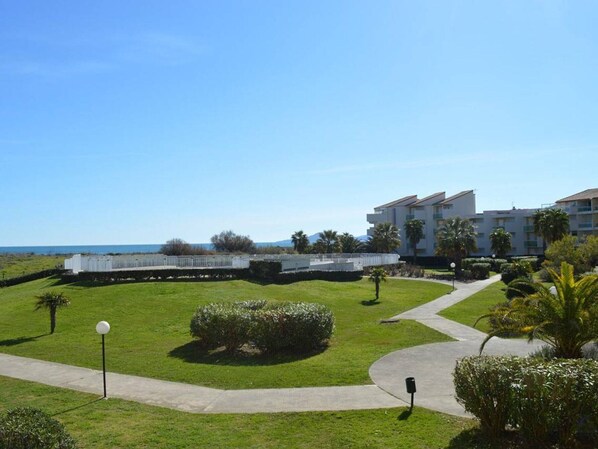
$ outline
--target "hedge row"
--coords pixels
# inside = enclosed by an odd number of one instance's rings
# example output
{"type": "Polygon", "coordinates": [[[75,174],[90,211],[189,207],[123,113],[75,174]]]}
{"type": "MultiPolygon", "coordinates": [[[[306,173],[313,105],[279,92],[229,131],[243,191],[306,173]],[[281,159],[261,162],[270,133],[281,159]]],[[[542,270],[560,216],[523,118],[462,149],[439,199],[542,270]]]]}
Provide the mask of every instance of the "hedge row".
{"type": "Polygon", "coordinates": [[[0,416],[0,448],[5,449],[76,449],[77,445],[74,439],[68,434],[63,425],[40,410],[33,408],[19,408],[7,411],[5,415],[0,416]]]}
{"type": "Polygon", "coordinates": [[[531,358],[477,356],[464,358],[457,364],[454,374],[455,391],[458,402],[479,419],[482,429],[491,435],[498,436],[508,426],[519,430],[531,447],[543,447],[557,441],[564,447],[574,447],[580,437],[592,440],[595,446],[598,442],[598,362],[594,360],[573,360],[557,359],[550,361],[531,358]]]}
{"type": "Polygon", "coordinates": [[[262,264],[259,269],[252,271],[248,269],[219,268],[199,269],[169,269],[129,270],[105,272],[93,272],[83,271],[77,274],[66,273],[61,276],[63,282],[74,282],[83,281],[109,283],[113,282],[132,281],[142,282],[151,281],[168,281],[181,280],[204,281],[227,280],[254,280],[285,284],[301,281],[314,280],[339,281],[358,281],[363,275],[363,271],[302,271],[271,274],[262,264]]]}
{"type": "Polygon", "coordinates": [[[12,286],[31,281],[43,278],[60,274],[65,271],[61,269],[48,269],[28,274],[21,276],[8,279],[0,281],[0,288],[12,286]]]}
{"type": "Polygon", "coordinates": [[[232,352],[244,345],[248,344],[264,352],[276,352],[281,350],[304,351],[314,349],[323,345],[330,337],[334,328],[334,318],[331,311],[324,305],[309,303],[269,303],[264,300],[229,303],[211,303],[198,308],[191,320],[190,327],[190,334],[197,338],[201,347],[208,350],[224,347],[226,351],[232,352]]]}
{"type": "Polygon", "coordinates": [[[507,259],[494,258],[484,257],[476,258],[466,258],[462,260],[462,269],[467,269],[471,270],[472,265],[475,264],[481,263],[490,264],[490,271],[500,272],[500,268],[503,264],[507,263],[507,259]]]}

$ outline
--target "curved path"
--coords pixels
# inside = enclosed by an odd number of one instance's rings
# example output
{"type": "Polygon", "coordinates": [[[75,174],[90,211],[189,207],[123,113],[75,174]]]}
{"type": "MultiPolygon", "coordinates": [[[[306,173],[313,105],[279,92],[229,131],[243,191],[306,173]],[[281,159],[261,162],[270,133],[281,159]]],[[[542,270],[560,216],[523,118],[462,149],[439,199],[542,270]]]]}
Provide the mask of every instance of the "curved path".
{"type": "MultiPolygon", "coordinates": [[[[409,398],[405,391],[404,378],[414,376],[417,383],[416,404],[450,414],[466,415],[453,398],[452,370],[458,358],[476,353],[485,334],[460,324],[438,316],[438,312],[472,295],[499,279],[495,277],[489,280],[466,284],[458,284],[459,289],[421,306],[386,320],[413,319],[452,337],[459,341],[424,345],[394,352],[378,360],[370,367],[370,376],[376,385],[357,386],[235,390],[222,390],[186,384],[107,372],[108,396],[195,413],[261,413],[371,409],[401,407],[407,405],[409,398]]],[[[0,353],[0,375],[100,395],[103,391],[101,371],[9,355],[0,353]]],[[[501,353],[526,354],[533,348],[521,340],[492,339],[488,345],[488,353],[501,353]]]]}

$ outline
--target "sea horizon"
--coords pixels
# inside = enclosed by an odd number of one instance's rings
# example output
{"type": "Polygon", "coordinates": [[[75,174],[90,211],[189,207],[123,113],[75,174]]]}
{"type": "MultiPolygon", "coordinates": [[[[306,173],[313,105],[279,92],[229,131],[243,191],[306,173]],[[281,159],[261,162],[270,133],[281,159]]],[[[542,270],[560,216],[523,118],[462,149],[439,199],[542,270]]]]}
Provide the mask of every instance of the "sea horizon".
{"type": "MultiPolygon", "coordinates": [[[[44,245],[22,246],[0,246],[0,254],[25,254],[48,255],[90,254],[129,254],[152,253],[158,253],[163,244],[122,244],[118,245],[44,245]]],[[[256,247],[280,246],[284,247],[291,246],[284,242],[255,242],[256,247]]],[[[212,243],[190,243],[194,247],[199,247],[209,250],[213,249],[212,243]]]]}

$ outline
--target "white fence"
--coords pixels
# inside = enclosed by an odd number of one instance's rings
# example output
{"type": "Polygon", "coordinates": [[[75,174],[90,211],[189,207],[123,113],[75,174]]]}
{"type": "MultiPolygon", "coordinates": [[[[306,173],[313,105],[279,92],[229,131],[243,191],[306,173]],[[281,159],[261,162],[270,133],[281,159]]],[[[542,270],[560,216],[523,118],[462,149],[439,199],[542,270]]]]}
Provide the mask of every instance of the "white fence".
{"type": "Polygon", "coordinates": [[[65,260],[65,268],[76,273],[83,271],[97,271],[130,270],[160,268],[248,268],[250,260],[263,260],[280,261],[282,265],[282,271],[291,271],[312,269],[323,270],[354,271],[370,266],[389,265],[398,263],[400,257],[395,254],[361,254],[324,254],[302,255],[238,255],[182,256],[168,256],[160,254],[121,255],[109,256],[103,256],[95,255],[83,256],[79,254],[65,260]]]}

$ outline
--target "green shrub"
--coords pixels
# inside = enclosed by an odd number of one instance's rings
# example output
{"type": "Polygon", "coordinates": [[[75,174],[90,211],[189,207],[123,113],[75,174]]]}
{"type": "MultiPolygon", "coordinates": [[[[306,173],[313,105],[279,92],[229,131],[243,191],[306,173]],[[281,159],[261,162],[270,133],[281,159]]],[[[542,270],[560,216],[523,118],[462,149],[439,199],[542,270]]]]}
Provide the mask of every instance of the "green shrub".
{"type": "Polygon", "coordinates": [[[529,263],[530,266],[532,271],[534,272],[540,269],[541,268],[541,264],[539,258],[535,256],[515,256],[511,258],[512,263],[513,262],[525,262],[529,263]]]}
{"type": "Polygon", "coordinates": [[[223,346],[230,352],[236,350],[248,341],[250,328],[252,324],[252,312],[249,308],[228,304],[211,303],[204,306],[200,306],[195,313],[191,321],[190,328],[191,335],[198,338],[200,346],[206,349],[214,349],[223,346]]]}
{"type": "Polygon", "coordinates": [[[517,297],[524,297],[532,294],[536,292],[534,285],[529,283],[529,278],[524,277],[515,279],[509,283],[504,294],[509,301],[517,297]]]}
{"type": "Polygon", "coordinates": [[[305,351],[319,347],[331,336],[334,326],[334,319],[331,311],[324,305],[309,303],[268,303],[264,300],[257,300],[225,304],[213,303],[199,307],[190,322],[190,334],[197,338],[201,347],[205,349],[215,349],[223,346],[231,352],[246,344],[252,345],[265,352],[275,352],[281,350],[305,351]]]}
{"type": "Polygon", "coordinates": [[[471,265],[470,269],[474,279],[479,280],[488,279],[490,271],[491,265],[490,263],[475,263],[471,265]]]}
{"type": "Polygon", "coordinates": [[[303,281],[317,280],[321,280],[335,282],[352,282],[361,280],[364,273],[363,270],[351,271],[326,271],[308,270],[306,271],[286,272],[280,273],[276,276],[275,283],[280,284],[286,284],[303,281]]]}
{"type": "Polygon", "coordinates": [[[289,350],[304,351],[317,348],[330,338],[334,327],[334,319],[332,313],[326,306],[312,303],[284,303],[275,304],[265,308],[254,316],[255,324],[252,329],[251,340],[256,347],[265,352],[274,352],[282,350],[289,350]]]}
{"type": "Polygon", "coordinates": [[[575,447],[580,434],[598,443],[598,361],[579,359],[567,360],[563,359],[545,360],[539,357],[531,358],[478,356],[465,358],[458,363],[454,373],[455,390],[458,402],[479,419],[482,429],[494,436],[502,432],[507,424],[520,431],[531,447],[543,447],[554,443],[555,438],[564,448],[575,447]]]}
{"type": "Polygon", "coordinates": [[[17,408],[9,411],[4,415],[0,417],[0,449],[76,449],[77,445],[74,439],[68,434],[63,425],[40,410],[33,408],[17,408]]]}
{"type": "Polygon", "coordinates": [[[532,272],[531,264],[527,261],[523,260],[521,261],[517,261],[502,266],[501,275],[501,280],[508,286],[514,279],[521,278],[528,278],[532,272]]]}
{"type": "Polygon", "coordinates": [[[482,430],[493,436],[499,435],[505,428],[506,424],[513,421],[514,402],[513,393],[511,387],[514,375],[520,368],[521,359],[513,357],[500,357],[478,356],[476,357],[466,357],[457,363],[454,373],[454,379],[456,398],[466,411],[471,413],[479,419],[482,430]]]}
{"type": "Polygon", "coordinates": [[[279,261],[255,260],[251,260],[249,263],[249,271],[251,278],[261,280],[273,281],[276,277],[282,270],[282,263],[279,261]]]}
{"type": "Polygon", "coordinates": [[[497,273],[501,273],[501,268],[503,264],[508,263],[507,259],[494,258],[490,260],[491,266],[491,271],[493,271],[497,273]]]}

